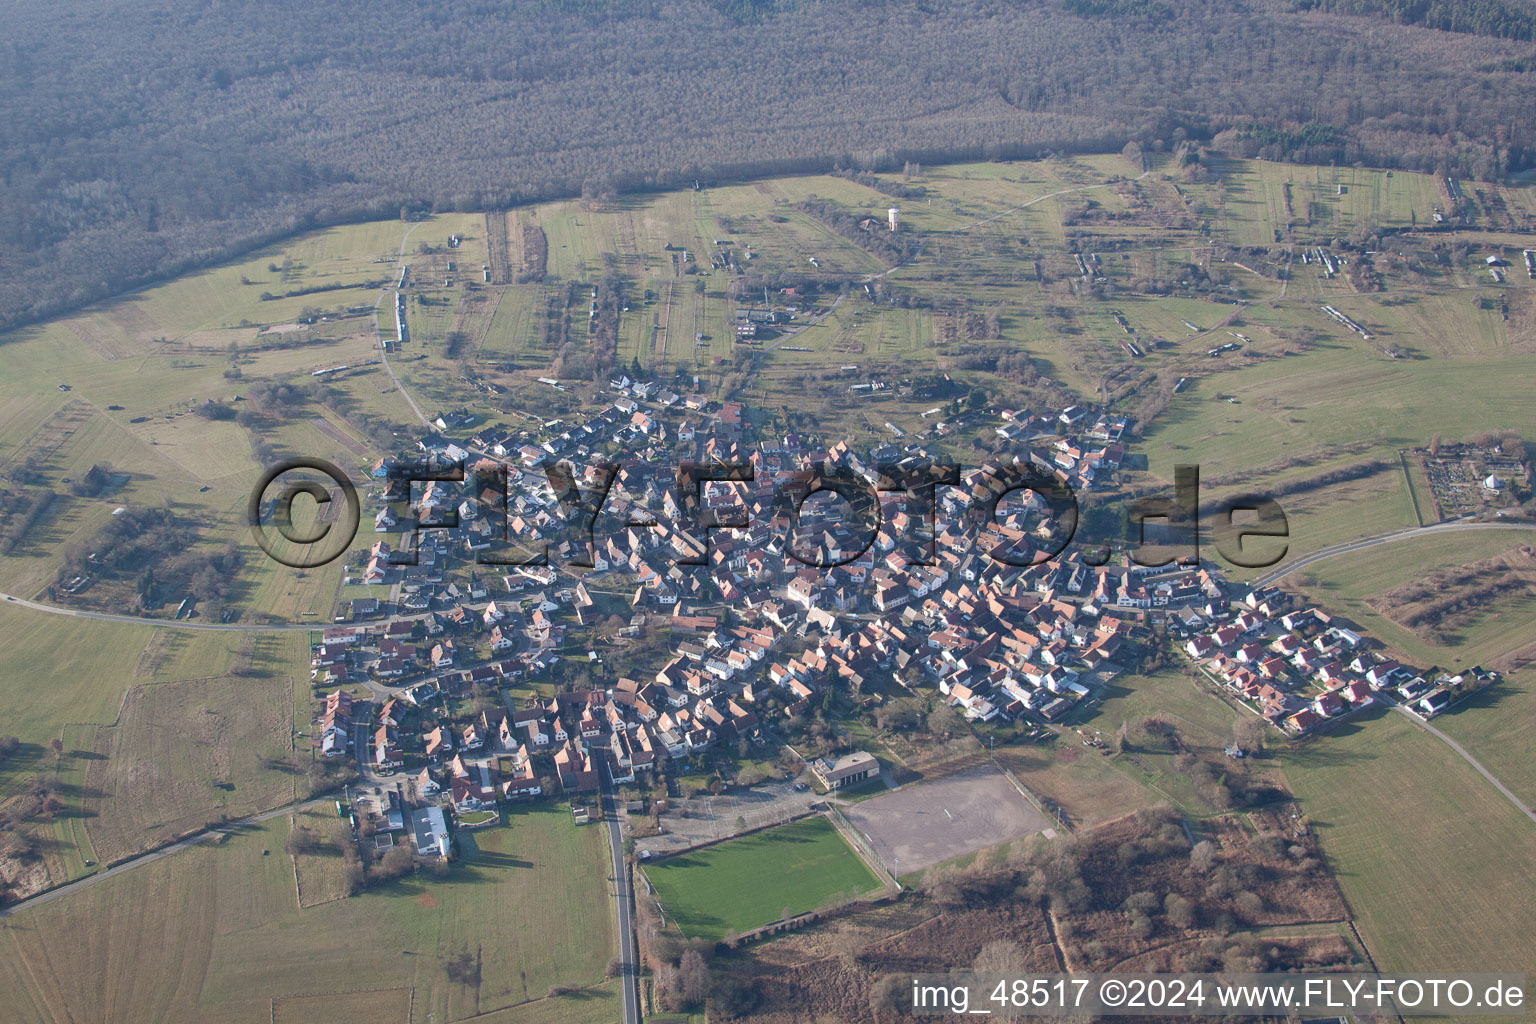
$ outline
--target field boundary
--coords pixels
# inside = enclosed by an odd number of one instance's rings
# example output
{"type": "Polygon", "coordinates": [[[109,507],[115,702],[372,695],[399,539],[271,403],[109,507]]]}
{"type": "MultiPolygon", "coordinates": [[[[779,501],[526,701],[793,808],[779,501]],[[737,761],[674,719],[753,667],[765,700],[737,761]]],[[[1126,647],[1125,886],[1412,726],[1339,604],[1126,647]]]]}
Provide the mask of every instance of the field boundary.
{"type": "Polygon", "coordinates": [[[899,893],[902,889],[900,882],[883,864],[836,805],[829,804],[827,816],[837,830],[866,863],[892,894],[899,893]]]}
{"type": "Polygon", "coordinates": [[[991,762],[1025,799],[1038,811],[1048,819],[1054,818],[1069,831],[1074,831],[1074,827],[1058,813],[1054,813],[1021,782],[1013,771],[1000,763],[993,754],[991,758],[991,762]]]}
{"type": "Polygon", "coordinates": [[[1398,453],[1400,464],[1403,471],[1406,486],[1417,524],[1421,528],[1425,526],[1424,520],[1412,479],[1411,470],[1408,464],[1405,452],[1399,448],[1398,453]]]}
{"type": "Polygon", "coordinates": [[[759,833],[819,818],[827,822],[833,832],[849,849],[878,884],[878,889],[859,893],[830,904],[813,908],[787,918],[780,917],[744,932],[727,932],[719,940],[733,948],[740,943],[758,938],[767,933],[800,926],[856,903],[869,903],[898,898],[902,891],[899,884],[850,832],[855,831],[836,820],[829,812],[815,811],[798,815],[794,818],[713,840],[635,863],[635,870],[645,883],[645,895],[671,918],[670,927],[687,937],[677,913],[662,902],[660,892],[646,869],[650,866],[759,833]]]}

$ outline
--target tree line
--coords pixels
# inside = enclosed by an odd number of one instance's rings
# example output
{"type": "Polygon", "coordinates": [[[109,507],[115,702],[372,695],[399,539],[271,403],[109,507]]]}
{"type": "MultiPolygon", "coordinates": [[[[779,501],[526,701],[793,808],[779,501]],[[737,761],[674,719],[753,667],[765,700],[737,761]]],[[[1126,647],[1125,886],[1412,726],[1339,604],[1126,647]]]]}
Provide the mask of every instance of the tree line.
{"type": "MultiPolygon", "coordinates": [[[[327,224],[435,210],[497,209],[559,196],[647,190],[789,173],[900,171],[906,163],[1038,157],[1053,152],[1118,151],[1130,141],[1151,152],[1236,129],[1264,156],[1354,161],[1488,179],[1536,160],[1536,108],[1527,102],[1529,51],[1494,14],[1472,18],[1487,34],[1459,31],[1463,17],[1358,16],[1340,0],[1304,12],[1285,0],[1201,4],[1191,0],[959,0],[952,3],[765,0],[519,0],[387,7],[350,0],[215,7],[181,0],[137,0],[130,14],[104,0],[82,0],[66,9],[34,4],[11,11],[0,57],[0,265],[0,328],[10,327],[327,224]]],[[[1439,1],[1449,9],[1495,9],[1499,0],[1439,1]]]]}

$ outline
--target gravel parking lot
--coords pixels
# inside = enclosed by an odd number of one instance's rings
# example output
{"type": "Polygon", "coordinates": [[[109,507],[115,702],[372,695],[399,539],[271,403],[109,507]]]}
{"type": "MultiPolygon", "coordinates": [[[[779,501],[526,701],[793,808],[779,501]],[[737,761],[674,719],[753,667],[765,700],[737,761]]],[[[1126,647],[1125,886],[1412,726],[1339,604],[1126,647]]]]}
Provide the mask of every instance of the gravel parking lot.
{"type": "Polygon", "coordinates": [[[985,766],[922,782],[842,808],[845,816],[867,840],[887,869],[899,874],[915,871],[979,850],[1046,829],[1051,824],[996,768],[985,766]]]}
{"type": "Polygon", "coordinates": [[[757,828],[783,821],[805,812],[811,804],[823,799],[813,791],[794,792],[792,781],[778,781],[715,796],[704,796],[672,802],[672,810],[662,815],[663,835],[636,839],[636,848],[658,855],[728,836],[743,830],[737,819],[744,821],[746,829],[757,828]]]}

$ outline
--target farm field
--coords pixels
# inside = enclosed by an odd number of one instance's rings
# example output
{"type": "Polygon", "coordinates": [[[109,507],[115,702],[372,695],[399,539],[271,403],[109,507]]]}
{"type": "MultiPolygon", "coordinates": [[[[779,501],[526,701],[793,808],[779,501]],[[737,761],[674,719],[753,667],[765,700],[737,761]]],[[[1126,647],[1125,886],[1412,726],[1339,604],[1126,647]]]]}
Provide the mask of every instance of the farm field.
{"type": "Polygon", "coordinates": [[[1433,643],[1370,607],[1366,601],[1439,570],[1480,562],[1536,541],[1536,527],[1529,531],[1514,529],[1471,531],[1418,538],[1332,557],[1309,566],[1299,572],[1299,580],[1286,582],[1325,606],[1352,618],[1402,656],[1424,665],[1441,664],[1447,668],[1466,667],[1491,661],[1536,640],[1535,608],[1517,594],[1500,600],[1458,632],[1453,651],[1433,643]]]}
{"type": "MultiPolygon", "coordinates": [[[[243,517],[250,483],[282,455],[321,455],[362,479],[377,456],[409,450],[424,426],[381,362],[379,339],[424,420],[467,409],[475,426],[444,432],[546,440],[613,398],[607,380],[636,364],[680,394],[750,403],[763,436],[793,432],[865,446],[904,437],[968,464],[1016,455],[1020,444],[996,432],[1002,409],[1032,410],[1046,426],[1067,403],[1130,417],[1124,468],[1099,493],[1169,484],[1176,464],[1198,463],[1206,502],[1243,491],[1282,493],[1293,556],[1358,536],[1414,525],[1430,509],[1424,473],[1399,461],[1399,450],[1498,429],[1536,435],[1528,394],[1536,305],[1518,262],[1506,288],[1494,288],[1485,255],[1515,256],[1529,239],[1493,231],[1456,233],[1454,252],[1414,227],[1441,201],[1433,176],[1218,159],[1219,181],[1192,180],[1163,158],[1108,155],[934,167],[911,175],[807,176],[667,193],[546,203],[506,213],[505,285],[481,276],[501,227],[477,213],[329,228],[0,339],[0,473],[54,500],[0,560],[0,590],[117,613],[133,606],[135,570],[63,599],[49,593],[122,509],[168,509],[195,529],[195,553],[238,552],[226,602],[243,623],[332,621],[343,599],[396,593],[345,581],[357,558],[295,573],[257,551],[243,517]],[[1396,228],[1330,278],[1299,254],[1319,239],[1371,231],[1396,228]],[[738,344],[737,310],[766,306],[794,318],[738,344]],[[593,288],[623,296],[613,347],[587,301],[593,288]],[[112,470],[112,487],[87,498],[70,490],[95,465],[112,470]],[[407,337],[394,335],[395,284],[404,268],[407,337]],[[1366,339],[1327,316],[1325,302],[1368,327],[1366,339]],[[907,234],[889,235],[883,217],[893,205],[907,234]]],[[[380,1019],[593,1022],[614,1017],[618,988],[603,975],[615,945],[604,831],[574,827],[564,807],[514,808],[501,825],[460,835],[463,863],[348,899],[337,856],[284,857],[287,817],[20,913],[0,935],[0,996],[21,1019],[281,1020],[312,1017],[323,992],[346,991],[327,1011],[380,1019]],[[137,973],[119,952],[165,940],[166,965],[137,973]],[[66,953],[89,959],[80,980],[53,968],[66,953]]],[[[48,843],[28,888],[66,881],[217,819],[273,808],[308,792],[307,634],[190,634],[0,608],[0,694],[21,752],[0,765],[0,801],[51,775],[63,808],[30,825],[48,843]]],[[[1493,956],[1519,940],[1532,847],[1507,806],[1436,740],[1390,714],[1365,718],[1321,739],[1221,772],[1228,777],[1292,783],[1383,966],[1439,965],[1448,949],[1493,956]],[[1488,870],[1489,884],[1460,915],[1451,879],[1488,870]],[[1470,867],[1456,862],[1455,842],[1476,846],[1470,867]]],[[[1536,804],[1536,744],[1521,726],[1535,714],[1536,596],[1504,594],[1436,644],[1371,603],[1431,571],[1489,559],[1530,537],[1492,532],[1441,536],[1319,562],[1290,583],[1417,665],[1510,667],[1509,679],[1438,723],[1528,801],[1536,804]]],[[[1202,690],[1176,659],[1173,668],[1115,677],[1098,706],[1048,745],[1006,744],[997,757],[1078,827],[1167,801],[1198,828],[1225,813],[1174,746],[1107,754],[1091,744],[1160,720],[1176,728],[1184,752],[1219,758],[1240,712],[1202,690]]],[[[687,938],[718,939],[877,889],[878,879],[828,822],[817,817],[649,863],[645,871],[666,914],[687,938]]],[[[1052,823],[1032,811],[970,818],[948,833],[900,824],[925,810],[878,794],[849,809],[855,821],[896,807],[870,840],[900,849],[903,871],[968,858],[1052,823]]],[[[630,615],[629,593],[608,579],[592,585],[604,618],[630,615]]],[[[548,699],[565,680],[552,672],[526,686],[548,699]]],[[[351,552],[386,536],[363,524],[351,552]]],[[[324,829],[328,804],[301,817],[324,829]]],[[[922,801],[927,783],[893,796],[922,801]]]]}
{"type": "Polygon", "coordinates": [[[1536,673],[1528,668],[1507,676],[1494,688],[1476,695],[1457,707],[1454,713],[1436,718],[1435,726],[1461,744],[1529,807],[1536,807],[1536,740],[1528,726],[1536,712],[1536,673]]]}
{"type": "Polygon", "coordinates": [[[308,785],[299,771],[278,768],[293,750],[293,684],[287,676],[247,679],[227,677],[134,687],[126,696],[116,722],[95,730],[93,759],[84,777],[86,827],[99,858],[108,864],[161,844],[222,817],[243,818],[307,795],[308,785]]]}
{"type": "Polygon", "coordinates": [[[1435,970],[1505,970],[1530,974],[1536,966],[1527,937],[1536,899],[1529,881],[1536,869],[1536,834],[1529,823],[1449,749],[1399,714],[1382,712],[1339,730],[1286,756],[1284,772],[1315,830],[1359,928],[1382,971],[1435,970]]]}
{"type": "Polygon", "coordinates": [[[1536,708],[1529,657],[1536,642],[1536,600],[1523,593],[1508,593],[1473,611],[1469,620],[1455,627],[1455,641],[1441,646],[1374,609],[1367,601],[1433,573],[1501,556],[1518,546],[1536,541],[1536,531],[1503,530],[1454,534],[1411,540],[1327,559],[1303,570],[1300,579],[1287,582],[1323,606],[1354,621],[1403,659],[1422,666],[1436,665],[1449,673],[1481,664],[1506,670],[1505,678],[1494,688],[1435,721],[1435,725],[1459,741],[1529,804],[1536,799],[1536,780],[1531,741],[1519,724],[1536,708]]]}
{"type": "Polygon", "coordinates": [[[720,939],[731,933],[748,931],[781,918],[784,907],[797,914],[877,890],[879,881],[828,820],[818,817],[791,823],[650,863],[643,869],[664,911],[686,936],[720,939]]]}
{"type": "Polygon", "coordinates": [[[0,672],[0,693],[7,707],[6,731],[27,742],[43,746],[69,722],[110,723],[116,718],[122,698],[130,687],[139,683],[197,678],[226,672],[237,663],[258,669],[292,671],[298,651],[283,637],[280,650],[269,651],[255,639],[237,634],[199,633],[46,615],[0,604],[0,639],[7,652],[7,669],[0,672]]]}
{"type": "Polygon", "coordinates": [[[226,812],[236,816],[287,801],[294,791],[295,776],[267,765],[261,758],[288,754],[293,729],[308,721],[308,687],[297,693],[292,674],[300,667],[303,635],[194,633],[46,615],[0,606],[0,635],[13,658],[0,673],[0,693],[8,707],[5,731],[22,741],[18,753],[0,763],[0,800],[6,800],[39,775],[58,775],[57,795],[65,806],[48,829],[53,841],[43,849],[46,881],[52,885],[90,872],[84,861],[120,856],[182,828],[198,827],[226,812]],[[222,675],[217,682],[203,680],[209,671],[222,675]],[[61,660],[59,650],[77,652],[61,660]],[[97,835],[107,841],[95,850],[97,835]]]}
{"type": "Polygon", "coordinates": [[[1014,772],[1029,790],[1062,810],[1075,825],[1090,827],[1132,811],[1151,806],[1164,798],[1144,782],[1123,771],[1096,752],[1067,741],[1044,745],[1018,744],[997,748],[996,755],[1000,764],[1014,772]]]}
{"type": "Polygon", "coordinates": [[[337,814],[331,804],[323,803],[290,816],[291,825],[310,831],[314,844],[312,849],[302,851],[293,857],[299,906],[305,909],[348,897],[349,891],[341,848],[338,844],[337,831],[343,829],[350,831],[344,818],[337,814]]]}
{"type": "MultiPolygon", "coordinates": [[[[1327,299],[1373,328],[1373,342],[1339,331],[1319,310],[1312,268],[1297,271],[1287,298],[1274,280],[1229,265],[1225,273],[1249,305],[1183,295],[1099,294],[1072,280],[1063,219],[1092,214],[1078,228],[1136,235],[1148,226],[1112,220],[1140,208],[1199,208],[1233,241],[1258,244],[1314,215],[1339,232],[1366,222],[1403,228],[1437,202],[1433,176],[1357,168],[1323,169],[1245,160],[1220,162],[1222,185],[1177,184],[1161,157],[1148,175],[1119,155],[929,168],[912,181],[924,197],[906,202],[849,178],[818,175],[637,197],[543,204],[507,214],[510,253],[521,260],[524,224],[542,228],[551,249],[547,281],[482,288],[477,270],[487,258],[484,216],[448,214],[417,223],[381,221],[300,235],[225,266],[197,273],[10,336],[11,372],[0,385],[0,461],[45,453],[47,468],[69,477],[102,460],[128,474],[122,489],[95,502],[61,498],[37,538],[0,567],[0,584],[36,593],[56,568],[56,551],[91,538],[115,503],[171,498],[207,527],[207,545],[233,531],[260,443],[362,463],[364,456],[296,422],[256,430],[187,416],[204,399],[237,397],[254,379],[305,380],[314,369],[347,363],[357,368],[327,383],[356,413],[408,425],[415,417],[377,366],[372,309],[389,290],[324,291],[334,285],[397,279],[400,251],[414,276],[407,292],[413,339],[394,359],[409,388],[431,407],[466,404],[489,419],[538,401],[516,386],[500,401],[466,393],[454,380],[461,364],[443,355],[451,331],[469,335],[468,365],[496,373],[546,373],[559,352],[543,339],[546,297],[611,272],[623,276],[631,309],[620,317],[618,361],[701,375],[705,388],[740,387],[741,396],[771,408],[793,398],[832,432],[921,428],[925,402],[848,406],[836,384],[818,383],[805,404],[805,377],[850,364],[869,375],[950,369],[954,357],[936,342],[939,312],[871,305],[856,282],[828,316],[756,351],[750,381],[731,335],[732,307],[757,297],[733,294],[735,274],[706,264],[723,247],[758,274],[820,273],[859,280],[886,268],[867,251],[792,207],[812,195],[876,216],[891,204],[927,239],[916,260],[885,275],[899,293],[1001,312],[999,350],[1027,352],[1036,369],[1086,395],[1142,371],[1192,376],[1144,434],[1149,474],[1166,481],[1174,463],[1196,458],[1208,475],[1242,474],[1293,455],[1371,436],[1380,446],[1359,456],[1385,457],[1438,431],[1454,437],[1493,425],[1521,430],[1530,418],[1517,383],[1530,331],[1461,293],[1482,281],[1472,268],[1428,269],[1381,294],[1356,294],[1340,281],[1328,282],[1327,299]],[[1252,354],[1210,361],[1203,349],[1227,338],[1227,321],[1252,339],[1252,354]],[[1122,314],[1139,340],[1162,339],[1139,361],[1122,351],[1111,311],[1122,314]],[[317,308],[336,314],[329,322],[296,322],[317,308]],[[675,258],[684,247],[698,257],[683,275],[675,258]],[[1282,194],[1288,184],[1297,213],[1286,219],[1282,194]],[[238,346],[240,378],[229,376],[231,346],[238,346]],[[1299,355],[1273,354],[1305,335],[1299,355]],[[1477,402],[1445,402],[1445,394],[1477,394],[1477,402]],[[307,294],[262,301],[279,289],[307,294]],[[1411,357],[1388,359],[1386,344],[1411,357]]],[[[1346,537],[1359,513],[1392,527],[1412,513],[1386,479],[1296,498],[1295,552],[1346,537]]],[[[340,577],[329,570],[291,586],[246,547],[238,588],[251,611],[287,619],[329,615],[340,577]]],[[[1188,228],[1168,224],[1140,244],[1104,252],[1103,279],[1118,283],[1209,268],[1209,241],[1188,228]]],[[[1010,398],[994,377],[974,380],[1010,398]]],[[[374,443],[340,421],[365,450],[374,443]]]]}
{"type": "Polygon", "coordinates": [[[508,1008],[505,1020],[552,1020],[591,1024],[612,1020],[612,985],[603,981],[603,967],[615,946],[605,873],[606,849],[602,829],[575,827],[563,807],[511,814],[511,826],[477,832],[480,852],[472,864],[441,880],[425,875],[391,884],[382,890],[301,910],[297,904],[291,860],[281,853],[289,822],[280,818],[212,845],[203,845],[95,885],[69,898],[18,913],[0,931],[0,994],[17,1024],[61,1019],[268,1022],[276,1001],[278,1013],[300,1013],[310,996],[339,991],[358,993],[356,1006],[396,1005],[392,991],[414,989],[415,1020],[451,1021],[508,1008]],[[446,965],[465,954],[481,964],[478,986],[451,980],[446,965]],[[150,941],[163,953],[148,964],[130,953],[150,941]],[[582,989],[573,995],[545,999],[554,984],[582,989]]]}
{"type": "Polygon", "coordinates": [[[1346,444],[1364,438],[1376,439],[1384,450],[1424,444],[1436,430],[1454,437],[1467,436],[1498,422],[1518,431],[1531,419],[1511,376],[1520,374],[1525,359],[1497,358],[1480,361],[1426,361],[1414,364],[1374,358],[1351,343],[1340,342],[1276,364],[1263,363],[1197,381],[1183,391],[1148,434],[1147,453],[1154,472],[1165,473],[1182,452],[1192,453],[1209,472],[1240,472],[1284,458],[1287,448],[1346,444]],[[1478,394],[1477,404],[1444,402],[1444,394],[1478,394]],[[1218,394],[1237,398],[1236,405],[1218,399],[1218,394]]]}

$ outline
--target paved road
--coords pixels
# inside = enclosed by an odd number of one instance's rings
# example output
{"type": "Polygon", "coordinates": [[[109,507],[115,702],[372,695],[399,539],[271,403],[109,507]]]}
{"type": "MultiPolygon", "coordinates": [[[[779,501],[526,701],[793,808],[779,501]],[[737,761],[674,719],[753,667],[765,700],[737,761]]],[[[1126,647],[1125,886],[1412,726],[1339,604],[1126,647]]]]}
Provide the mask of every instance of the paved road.
{"type": "Polygon", "coordinates": [[[621,972],[620,976],[623,994],[623,1024],[640,1024],[640,1010],[638,979],[639,969],[631,911],[632,902],[627,869],[625,863],[618,801],[610,775],[606,757],[600,757],[601,807],[609,838],[617,915],[621,972]]]}
{"type": "Polygon", "coordinates": [[[162,847],[75,881],[0,909],[0,919],[19,911],[46,903],[119,874],[153,862],[172,854],[248,826],[261,823],[277,817],[334,801],[336,797],[332,794],[290,804],[250,817],[227,823],[194,836],[162,847]]]}
{"type": "MultiPolygon", "coordinates": [[[[1534,530],[1536,524],[1455,521],[1423,527],[1412,527],[1367,537],[1319,549],[1284,563],[1253,580],[1255,586],[1269,585],[1305,566],[1324,559],[1377,545],[1435,534],[1476,530],[1534,530]]],[[[275,623],[216,623],[155,619],[123,614],[102,613],[51,605],[0,592],[0,600],[30,610],[85,619],[188,630],[239,632],[263,632],[325,629],[332,624],[323,621],[275,623]]],[[[381,620],[380,625],[398,619],[404,620],[420,618],[422,613],[381,620]]]]}
{"type": "Polygon", "coordinates": [[[1479,522],[1453,521],[1422,527],[1411,527],[1387,532],[1321,548],[1282,564],[1253,580],[1254,587],[1270,585],[1301,568],[1321,560],[1383,544],[1438,534],[1478,530],[1536,530],[1536,524],[1500,522],[1479,522]]]}
{"type": "MultiPolygon", "coordinates": [[[[1415,539],[1428,535],[1476,530],[1533,530],[1536,526],[1528,524],[1453,521],[1424,527],[1411,527],[1322,548],[1284,564],[1256,579],[1254,586],[1271,584],[1305,566],[1330,557],[1397,541],[1415,539]]],[[[1521,813],[1536,823],[1536,812],[1529,808],[1503,783],[1457,742],[1435,726],[1394,702],[1393,710],[1404,715],[1449,747],[1483,777],[1521,813]]]]}
{"type": "Polygon", "coordinates": [[[1536,823],[1536,812],[1527,806],[1497,778],[1456,741],[1427,721],[1414,714],[1401,705],[1394,705],[1394,710],[1414,721],[1417,725],[1446,744],[1499,791],[1511,804],[1534,823],[1536,823]]]}
{"type": "MultiPolygon", "coordinates": [[[[15,912],[51,901],[124,872],[153,862],[222,835],[287,814],[334,801],[338,798],[332,793],[289,804],[257,815],[224,824],[189,838],[167,845],[60,887],[0,909],[0,919],[15,912]]],[[[359,774],[355,787],[373,786],[396,780],[381,780],[374,775],[367,760],[368,746],[368,723],[359,722],[355,727],[354,752],[362,755],[357,758],[359,774]]]]}

